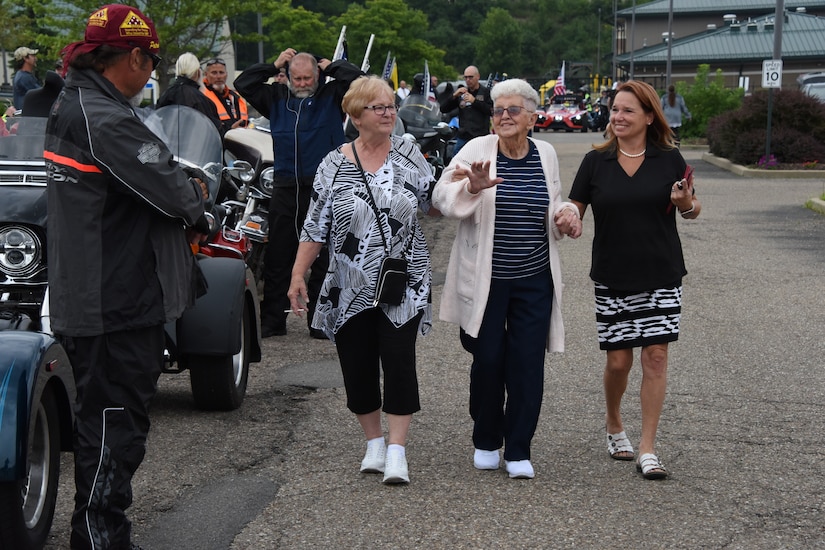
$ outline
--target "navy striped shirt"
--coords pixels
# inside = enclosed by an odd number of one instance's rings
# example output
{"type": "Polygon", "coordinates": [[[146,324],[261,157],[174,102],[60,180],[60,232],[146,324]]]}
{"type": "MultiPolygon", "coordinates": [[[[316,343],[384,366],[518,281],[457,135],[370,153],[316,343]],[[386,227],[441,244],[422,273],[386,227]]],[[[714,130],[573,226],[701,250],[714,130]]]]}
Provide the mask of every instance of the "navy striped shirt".
{"type": "Polygon", "coordinates": [[[549,250],[546,220],[550,199],[539,153],[535,145],[531,141],[528,154],[522,159],[510,159],[499,152],[496,165],[497,175],[505,180],[497,185],[495,227],[492,261],[492,278],[497,279],[511,279],[527,277],[546,271],[549,267],[549,250]]]}

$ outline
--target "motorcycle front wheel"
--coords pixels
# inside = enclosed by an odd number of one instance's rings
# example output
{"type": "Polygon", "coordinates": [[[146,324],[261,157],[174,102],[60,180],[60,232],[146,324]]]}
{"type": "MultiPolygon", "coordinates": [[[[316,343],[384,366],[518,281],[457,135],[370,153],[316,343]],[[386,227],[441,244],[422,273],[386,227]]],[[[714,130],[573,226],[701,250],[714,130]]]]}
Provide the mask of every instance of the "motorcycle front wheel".
{"type": "Polygon", "coordinates": [[[60,456],[58,410],[52,390],[46,389],[41,396],[33,418],[34,425],[28,447],[26,478],[20,481],[0,483],[0,515],[3,519],[0,525],[0,550],[25,550],[42,548],[50,531],[53,519],[57,494],[60,465],[60,456]]]}
{"type": "Polygon", "coordinates": [[[250,360],[249,352],[251,344],[251,324],[249,307],[245,302],[243,314],[241,318],[241,348],[235,355],[213,356],[195,355],[187,357],[185,362],[190,374],[190,383],[196,408],[204,410],[235,410],[242,404],[245,394],[247,385],[250,360]]]}

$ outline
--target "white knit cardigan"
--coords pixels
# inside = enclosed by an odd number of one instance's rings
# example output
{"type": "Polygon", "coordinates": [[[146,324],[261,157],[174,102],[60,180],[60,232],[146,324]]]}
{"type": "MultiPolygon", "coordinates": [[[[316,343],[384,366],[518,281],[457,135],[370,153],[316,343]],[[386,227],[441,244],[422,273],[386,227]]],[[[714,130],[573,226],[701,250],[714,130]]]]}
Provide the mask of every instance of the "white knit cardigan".
{"type": "MultiPolygon", "coordinates": [[[[433,204],[445,217],[460,219],[450,258],[439,313],[440,319],[459,324],[469,336],[478,337],[488,298],[492,275],[492,259],[496,204],[496,186],[472,194],[467,190],[468,178],[452,181],[455,168],[459,163],[467,166],[473,161],[491,161],[490,178],[496,178],[496,159],[498,151],[498,136],[490,135],[473,139],[466,143],[444,171],[433,192],[433,204]]],[[[558,160],[553,146],[543,141],[532,140],[539,152],[550,198],[546,221],[548,229],[549,259],[554,288],[550,325],[546,345],[547,351],[564,352],[564,329],[561,310],[563,283],[557,241],[564,237],[554,223],[554,215],[564,207],[577,208],[571,203],[561,201],[561,187],[558,160]]]]}

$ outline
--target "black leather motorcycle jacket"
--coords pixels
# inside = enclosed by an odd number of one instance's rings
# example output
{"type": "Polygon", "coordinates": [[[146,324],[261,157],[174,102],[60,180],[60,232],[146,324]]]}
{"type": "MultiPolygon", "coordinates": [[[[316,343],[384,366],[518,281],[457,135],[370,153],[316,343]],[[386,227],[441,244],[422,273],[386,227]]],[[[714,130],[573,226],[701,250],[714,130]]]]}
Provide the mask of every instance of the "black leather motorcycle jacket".
{"type": "Polygon", "coordinates": [[[47,225],[51,324],[55,333],[68,336],[94,336],[112,332],[155,326],[179,317],[186,307],[194,303],[197,292],[203,288],[203,279],[185,235],[185,226],[192,226],[203,213],[201,191],[178,166],[165,144],[140,121],[124,96],[108,80],[91,70],[71,71],[54,106],[46,131],[48,221],[47,225]]]}

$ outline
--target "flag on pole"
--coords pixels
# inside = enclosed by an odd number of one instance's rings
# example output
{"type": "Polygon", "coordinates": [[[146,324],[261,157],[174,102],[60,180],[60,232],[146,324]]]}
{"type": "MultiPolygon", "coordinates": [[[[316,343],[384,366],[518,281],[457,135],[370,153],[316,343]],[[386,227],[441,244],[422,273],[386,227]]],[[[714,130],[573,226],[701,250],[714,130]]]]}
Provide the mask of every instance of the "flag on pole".
{"type": "Polygon", "coordinates": [[[560,73],[556,81],[553,91],[554,95],[563,95],[566,93],[565,82],[565,78],[564,73],[565,75],[564,61],[563,61],[560,73]]]}
{"type": "Polygon", "coordinates": [[[399,83],[397,66],[395,57],[394,56],[391,63],[391,67],[389,79],[392,82],[394,91],[398,90],[399,83]]]}
{"type": "Polygon", "coordinates": [[[425,60],[424,78],[423,78],[421,94],[427,98],[427,101],[436,102],[436,97],[431,85],[431,78],[427,60],[425,60]]]}
{"type": "Polygon", "coordinates": [[[386,80],[389,79],[391,70],[391,51],[388,51],[382,73],[382,78],[386,80]]]}
{"type": "Polygon", "coordinates": [[[348,60],[347,44],[346,39],[346,26],[342,26],[337,44],[331,61],[335,61],[343,59],[348,60]]]}
{"type": "Polygon", "coordinates": [[[387,56],[385,63],[384,68],[382,72],[382,77],[385,81],[390,82],[395,92],[398,88],[398,76],[396,62],[396,60],[393,56],[391,59],[391,53],[389,50],[387,56]]]}

